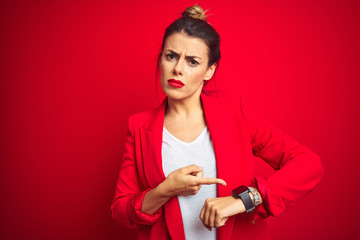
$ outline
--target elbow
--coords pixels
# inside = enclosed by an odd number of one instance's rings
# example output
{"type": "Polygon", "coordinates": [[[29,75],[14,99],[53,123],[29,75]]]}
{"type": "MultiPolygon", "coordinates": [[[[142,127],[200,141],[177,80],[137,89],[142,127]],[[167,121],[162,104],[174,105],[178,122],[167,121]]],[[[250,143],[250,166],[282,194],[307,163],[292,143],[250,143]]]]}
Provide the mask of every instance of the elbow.
{"type": "Polygon", "coordinates": [[[121,215],[121,211],[120,213],[118,207],[118,201],[113,201],[113,203],[112,203],[110,208],[113,221],[118,225],[122,225],[121,221],[122,217],[118,216],[121,215]]]}
{"type": "Polygon", "coordinates": [[[112,216],[112,218],[115,222],[116,220],[116,206],[117,204],[116,203],[118,202],[114,201],[113,202],[111,205],[110,209],[112,216]]]}
{"type": "Polygon", "coordinates": [[[112,218],[116,225],[121,229],[136,229],[139,227],[136,223],[135,225],[130,218],[126,208],[124,208],[124,203],[123,205],[120,201],[120,199],[118,199],[114,201],[113,202],[110,209],[111,210],[112,218]]]}

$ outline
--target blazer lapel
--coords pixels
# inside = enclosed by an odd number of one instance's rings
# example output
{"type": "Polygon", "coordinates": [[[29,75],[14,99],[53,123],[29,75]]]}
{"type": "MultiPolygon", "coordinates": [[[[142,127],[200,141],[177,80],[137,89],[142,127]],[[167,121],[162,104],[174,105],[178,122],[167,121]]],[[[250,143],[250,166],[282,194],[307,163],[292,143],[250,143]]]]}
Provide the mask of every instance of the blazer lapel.
{"type": "MultiPolygon", "coordinates": [[[[159,107],[156,108],[152,113],[150,117],[141,130],[141,145],[145,177],[151,188],[154,188],[166,179],[162,166],[162,157],[161,153],[162,145],[162,136],[163,132],[164,116],[167,103],[167,98],[165,98],[159,107]]],[[[178,226],[183,226],[179,203],[177,197],[172,197],[164,206],[164,214],[167,228],[172,239],[177,240],[177,239],[181,240],[185,239],[185,236],[183,228],[178,226]]]]}
{"type": "Polygon", "coordinates": [[[144,172],[145,177],[151,188],[154,188],[162,182],[166,178],[163,172],[162,163],[161,151],[162,143],[162,137],[164,118],[165,108],[166,110],[167,99],[165,98],[159,106],[154,110],[149,118],[145,124],[140,130],[140,137],[142,153],[144,172]]]}

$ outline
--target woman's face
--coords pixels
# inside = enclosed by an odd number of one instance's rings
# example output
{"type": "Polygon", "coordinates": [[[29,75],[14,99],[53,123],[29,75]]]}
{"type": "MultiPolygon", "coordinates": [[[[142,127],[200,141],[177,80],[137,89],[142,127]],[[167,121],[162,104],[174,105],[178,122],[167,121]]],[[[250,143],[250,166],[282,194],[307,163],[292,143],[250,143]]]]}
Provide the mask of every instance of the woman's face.
{"type": "Polygon", "coordinates": [[[161,85],[164,92],[168,97],[174,100],[183,100],[195,98],[199,98],[203,85],[203,81],[211,79],[216,67],[216,63],[209,67],[208,66],[208,47],[202,39],[190,37],[184,33],[174,33],[167,38],[165,42],[163,51],[160,59],[161,81],[161,85]]]}

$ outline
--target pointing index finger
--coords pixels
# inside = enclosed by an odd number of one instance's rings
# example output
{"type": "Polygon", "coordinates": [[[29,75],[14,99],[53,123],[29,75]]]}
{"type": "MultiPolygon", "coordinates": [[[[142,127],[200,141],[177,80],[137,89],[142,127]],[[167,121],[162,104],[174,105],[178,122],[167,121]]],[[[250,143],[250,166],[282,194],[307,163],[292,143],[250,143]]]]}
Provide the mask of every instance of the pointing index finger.
{"type": "Polygon", "coordinates": [[[224,180],[217,178],[203,178],[195,177],[198,178],[194,181],[198,184],[210,185],[213,184],[220,184],[226,186],[226,182],[224,180]]]}

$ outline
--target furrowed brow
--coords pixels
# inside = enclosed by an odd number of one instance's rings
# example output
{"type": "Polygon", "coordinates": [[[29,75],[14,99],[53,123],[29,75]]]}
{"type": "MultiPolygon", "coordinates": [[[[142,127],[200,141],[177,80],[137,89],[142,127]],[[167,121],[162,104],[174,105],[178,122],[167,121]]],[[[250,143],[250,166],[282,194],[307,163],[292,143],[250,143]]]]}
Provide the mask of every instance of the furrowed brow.
{"type": "Polygon", "coordinates": [[[186,56],[186,58],[191,59],[198,58],[199,59],[203,59],[201,57],[195,56],[186,56]]]}
{"type": "Polygon", "coordinates": [[[168,49],[165,50],[171,52],[171,54],[176,55],[174,56],[179,57],[179,54],[172,50],[168,49]]]}
{"type": "MultiPolygon", "coordinates": [[[[179,54],[172,50],[168,49],[165,50],[170,52],[177,57],[179,57],[180,54],[179,54]]],[[[203,59],[201,57],[195,56],[187,56],[184,58],[191,59],[198,58],[199,59],[203,59]]]]}

